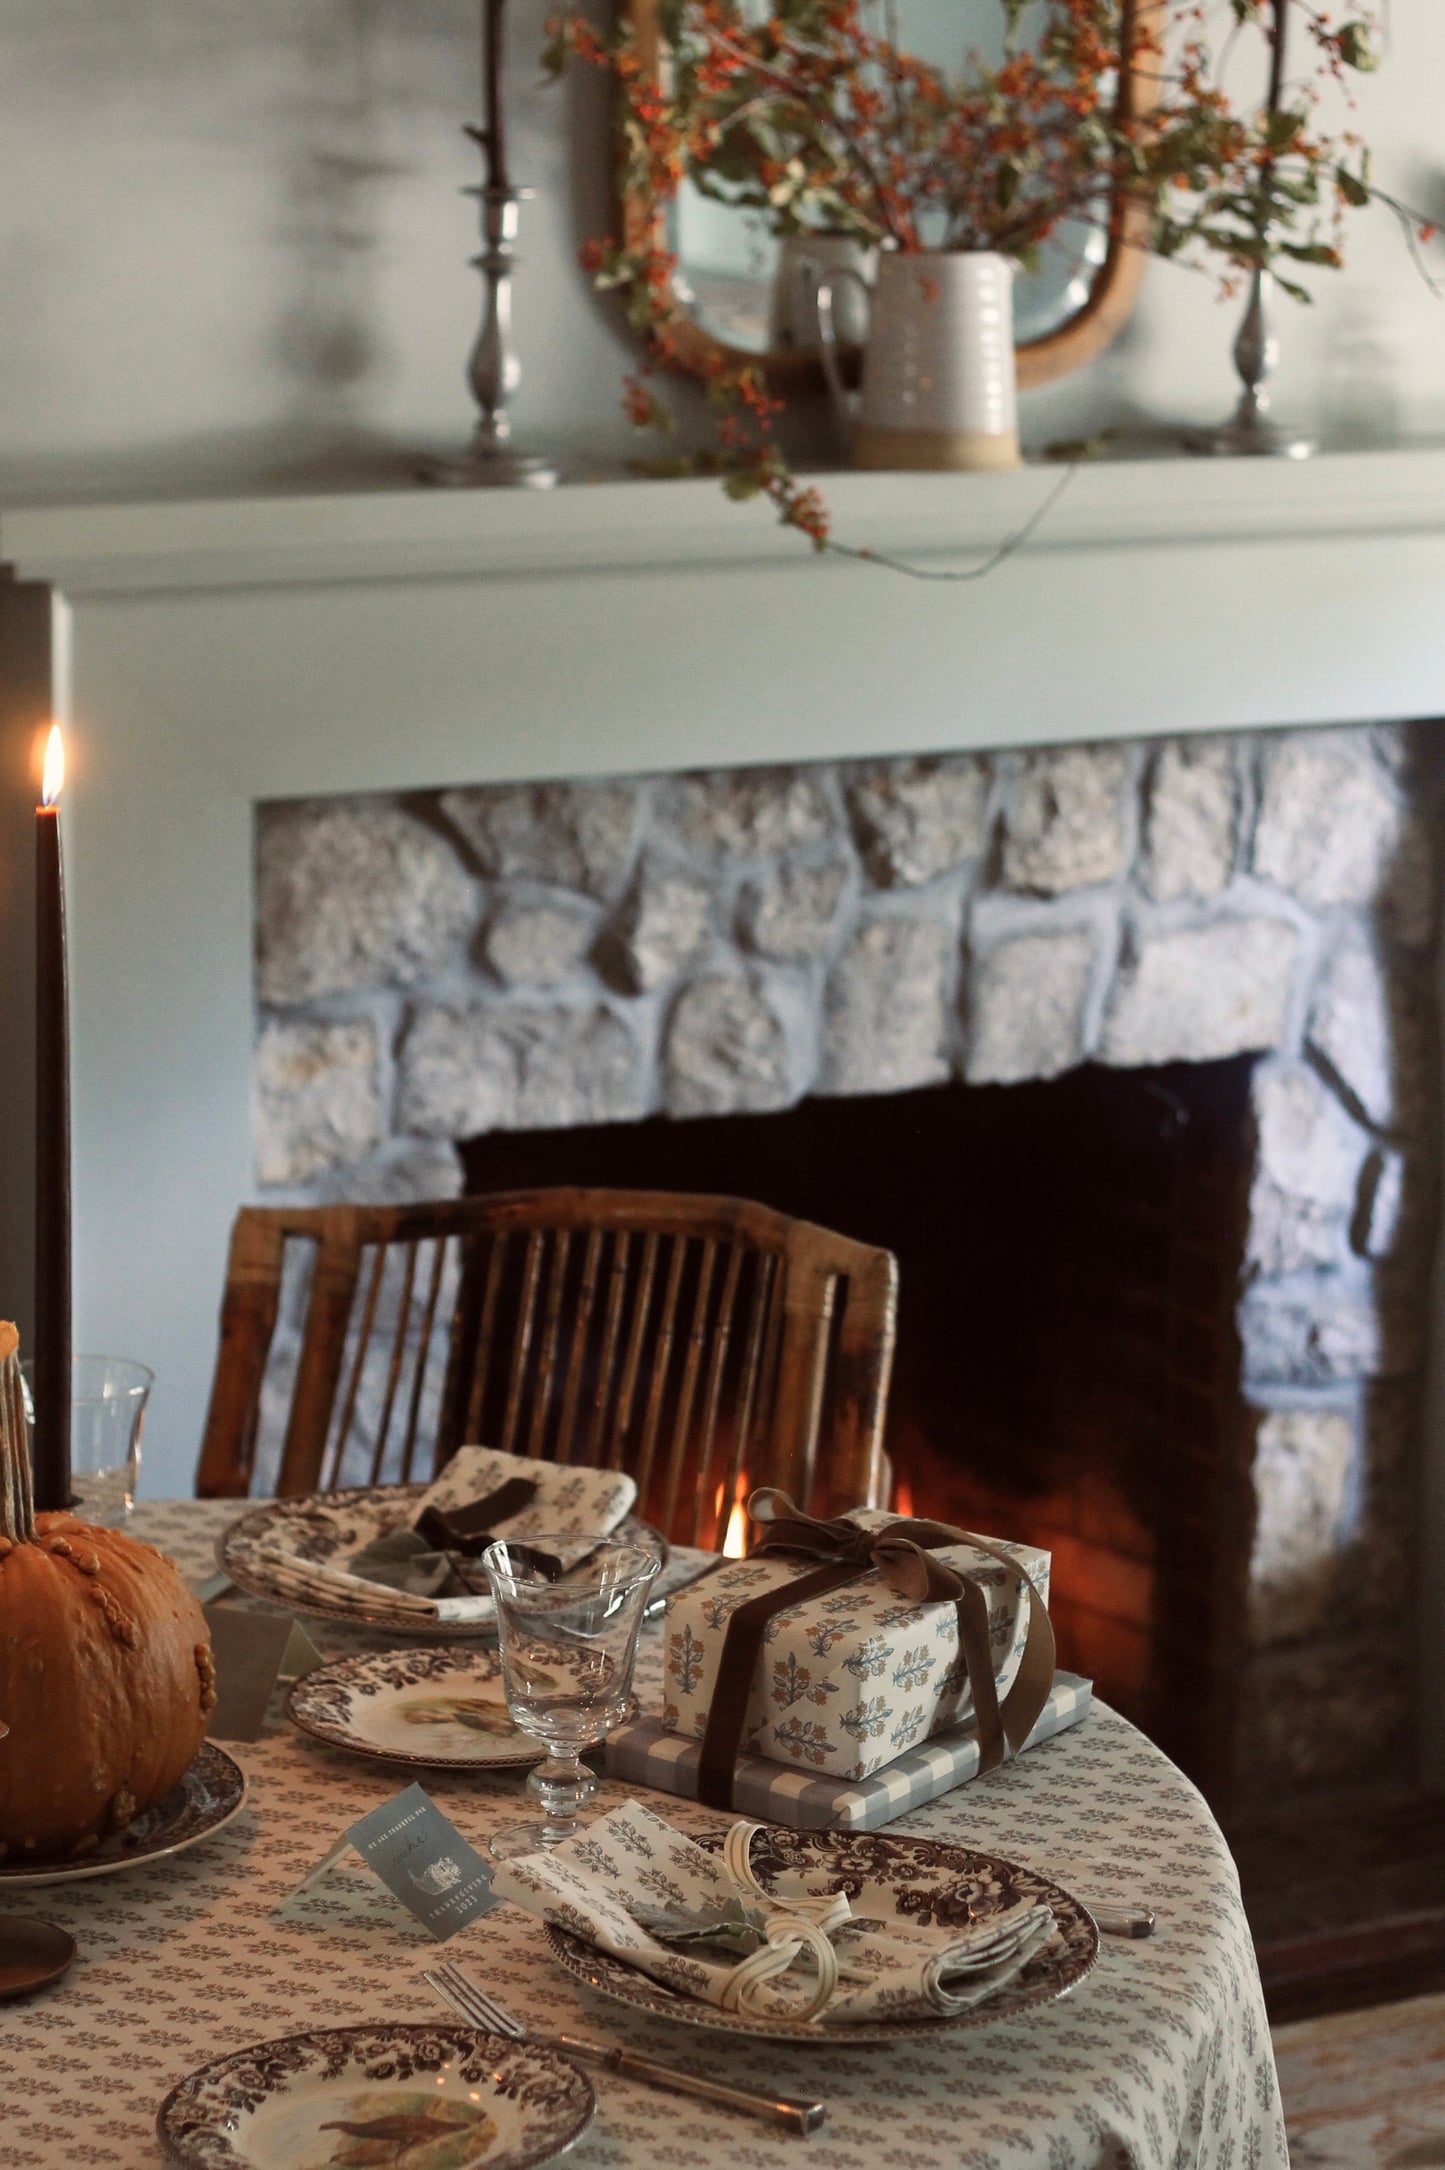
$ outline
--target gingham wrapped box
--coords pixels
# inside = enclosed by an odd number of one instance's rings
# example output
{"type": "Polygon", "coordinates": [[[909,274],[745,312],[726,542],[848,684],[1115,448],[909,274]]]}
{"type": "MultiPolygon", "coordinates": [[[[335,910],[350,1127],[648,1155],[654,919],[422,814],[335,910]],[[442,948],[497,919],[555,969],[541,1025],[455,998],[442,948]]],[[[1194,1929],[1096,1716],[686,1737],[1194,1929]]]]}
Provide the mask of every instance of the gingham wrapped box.
{"type": "MultiPolygon", "coordinates": [[[[866,1778],[853,1781],[804,1773],[747,1755],[738,1762],[733,1794],[735,1813],[800,1829],[868,1830],[884,1825],[976,1776],[979,1757],[976,1733],[970,1723],[933,1737],[866,1778]]],[[[638,1719],[614,1732],[607,1741],[605,1768],[610,1777],[659,1791],[696,1798],[699,1744],[649,1719],[638,1719]]],[[[1026,1751],[1082,1720],[1091,1708],[1092,1684],[1086,1678],[1057,1671],[1050,1696],[1025,1745],[1026,1751]]]]}
{"type": "MultiPolygon", "coordinates": [[[[746,1754],[847,1780],[862,1779],[935,1733],[956,1726],[972,1715],[972,1696],[958,1638],[958,1616],[953,1601],[919,1604],[897,1596],[874,1569],[852,1582],[777,1613],[769,1622],[744,1721],[740,1750],[746,1754]]],[[[720,1566],[673,1595],[667,1608],[663,1726],[699,1740],[706,1728],[730,1617],[745,1602],[806,1575],[822,1562],[767,1550],[720,1566]]],[[[978,1582],[986,1597],[997,1687],[1001,1700],[1019,1670],[1028,1624],[1028,1585],[993,1556],[968,1544],[941,1547],[933,1556],[978,1582]]],[[[1000,1548],[1020,1564],[1047,1605],[1050,1554],[1034,1547],[1009,1542],[1000,1548]]],[[[884,1528],[896,1519],[876,1510],[857,1510],[848,1518],[867,1528],[884,1528]]]]}

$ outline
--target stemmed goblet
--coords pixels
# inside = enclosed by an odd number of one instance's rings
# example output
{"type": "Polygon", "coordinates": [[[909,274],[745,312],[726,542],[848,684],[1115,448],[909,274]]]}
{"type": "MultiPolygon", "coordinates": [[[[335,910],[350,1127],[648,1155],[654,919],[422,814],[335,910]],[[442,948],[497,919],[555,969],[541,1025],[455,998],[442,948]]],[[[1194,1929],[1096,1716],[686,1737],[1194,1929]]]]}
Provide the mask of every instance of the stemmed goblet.
{"type": "Polygon", "coordinates": [[[488,1846],[494,1858],[507,1859],[562,1843],[579,1830],[579,1809],[596,1787],[579,1758],[621,1722],[628,1710],[638,1637],[648,1592],[661,1562],[646,1546],[627,1539],[570,1535],[494,1542],[482,1556],[496,1606],[505,1698],[514,1724],[545,1746],[548,1757],[528,1775],[527,1789],[542,1816],[495,1834],[488,1846]]]}

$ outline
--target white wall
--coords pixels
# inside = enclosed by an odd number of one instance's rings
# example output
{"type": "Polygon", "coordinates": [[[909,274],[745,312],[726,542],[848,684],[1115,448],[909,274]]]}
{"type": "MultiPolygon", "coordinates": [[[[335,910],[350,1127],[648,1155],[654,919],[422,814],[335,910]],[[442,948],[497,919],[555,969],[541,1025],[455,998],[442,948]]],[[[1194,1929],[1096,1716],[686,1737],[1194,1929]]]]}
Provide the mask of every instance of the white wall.
{"type": "MultiPolygon", "coordinates": [[[[475,0],[66,0],[2,0],[0,37],[0,492],[12,502],[371,478],[396,468],[396,449],[460,440],[471,422],[461,371],[477,317],[472,205],[457,192],[476,172],[458,123],[476,114],[475,0]]],[[[534,62],[548,0],[513,0],[511,91],[517,173],[543,192],[527,215],[516,315],[527,375],[517,412],[524,432],[602,461],[627,449],[615,397],[630,348],[575,266],[576,242],[605,223],[607,156],[599,82],[573,92],[541,88],[534,62]]],[[[1445,430],[1445,306],[1427,293],[1385,213],[1357,220],[1348,273],[1319,276],[1316,309],[1285,312],[1284,405],[1356,440],[1445,430]]],[[[1206,279],[1154,265],[1135,322],[1110,358],[1026,401],[1026,427],[1036,440],[1120,419],[1210,418],[1230,402],[1233,310],[1219,310],[1206,279]]],[[[1445,8],[1436,0],[1394,0],[1394,48],[1384,71],[1364,85],[1361,116],[1382,182],[1437,210],[1445,199],[1438,105],[1445,76],[1445,8]]]]}

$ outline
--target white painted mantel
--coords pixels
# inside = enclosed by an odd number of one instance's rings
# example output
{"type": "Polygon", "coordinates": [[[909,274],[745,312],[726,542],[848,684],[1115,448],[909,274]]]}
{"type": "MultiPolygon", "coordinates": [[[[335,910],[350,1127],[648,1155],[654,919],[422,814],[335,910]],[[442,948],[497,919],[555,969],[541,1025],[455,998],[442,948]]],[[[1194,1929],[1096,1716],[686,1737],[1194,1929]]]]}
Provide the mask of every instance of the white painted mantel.
{"type": "MultiPolygon", "coordinates": [[[[144,1355],[160,1376],[148,1441],[152,1488],[188,1489],[209,1378],[227,1229],[236,1204],[251,1194],[252,806],[263,798],[1300,723],[1445,715],[1445,448],[1431,447],[1288,464],[1148,462],[1082,468],[1029,546],[978,584],[937,584],[813,555],[760,505],[733,507],[710,482],[605,482],[539,495],[417,493],[19,510],[0,513],[0,562],[64,595],[57,673],[69,681],[73,775],[64,811],[72,919],[77,1344],[144,1355]]],[[[833,477],[828,486],[840,536],[939,567],[987,550],[1021,524],[1056,480],[1037,468],[1008,477],[833,477]]]]}

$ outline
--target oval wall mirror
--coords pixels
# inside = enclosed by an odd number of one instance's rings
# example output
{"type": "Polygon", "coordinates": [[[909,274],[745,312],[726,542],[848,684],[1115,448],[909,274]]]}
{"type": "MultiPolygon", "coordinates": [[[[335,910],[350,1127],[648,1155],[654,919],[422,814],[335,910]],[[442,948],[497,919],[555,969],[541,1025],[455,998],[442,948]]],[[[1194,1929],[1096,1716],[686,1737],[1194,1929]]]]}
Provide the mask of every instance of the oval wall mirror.
{"type": "MultiPolygon", "coordinates": [[[[662,247],[676,259],[674,286],[678,359],[703,374],[717,359],[761,361],[777,389],[804,383],[819,374],[810,267],[820,256],[868,268],[857,243],[837,237],[784,243],[769,232],[759,213],[706,196],[685,179],[674,202],[661,203],[640,192],[623,195],[622,222],[629,247],[662,247]]],[[[1120,330],[1134,305],[1145,261],[1141,207],[1116,201],[1096,222],[1072,221],[1048,241],[1037,269],[1020,269],[1014,288],[1018,379],[1023,386],[1040,384],[1080,366],[1102,351],[1120,330]]],[[[890,36],[898,47],[951,74],[972,50],[997,59],[1002,37],[999,0],[889,0],[890,36]]],[[[662,86],[668,55],[656,0],[626,0],[644,69],[662,86]]],[[[1147,86],[1137,70],[1115,90],[1120,104],[1137,112],[1147,103],[1147,86]]],[[[1125,29],[1152,11],[1157,0],[1126,0],[1125,29]]],[[[845,338],[862,336],[856,307],[851,321],[845,300],[838,328],[845,338]]]]}

